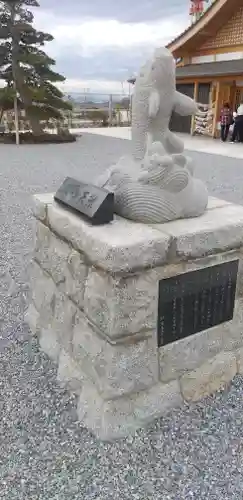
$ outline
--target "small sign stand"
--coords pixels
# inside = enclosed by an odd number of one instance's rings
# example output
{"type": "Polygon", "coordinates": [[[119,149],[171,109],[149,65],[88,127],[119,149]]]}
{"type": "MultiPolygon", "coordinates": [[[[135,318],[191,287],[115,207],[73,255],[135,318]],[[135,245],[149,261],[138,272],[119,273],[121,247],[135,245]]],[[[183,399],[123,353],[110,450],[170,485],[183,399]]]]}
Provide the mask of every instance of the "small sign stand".
{"type": "Polygon", "coordinates": [[[91,184],[84,183],[70,177],[67,177],[59,188],[54,196],[55,201],[64,205],[68,208],[83,216],[85,219],[93,225],[99,225],[106,224],[112,221],[114,217],[114,194],[103,188],[98,187],[91,184]]]}

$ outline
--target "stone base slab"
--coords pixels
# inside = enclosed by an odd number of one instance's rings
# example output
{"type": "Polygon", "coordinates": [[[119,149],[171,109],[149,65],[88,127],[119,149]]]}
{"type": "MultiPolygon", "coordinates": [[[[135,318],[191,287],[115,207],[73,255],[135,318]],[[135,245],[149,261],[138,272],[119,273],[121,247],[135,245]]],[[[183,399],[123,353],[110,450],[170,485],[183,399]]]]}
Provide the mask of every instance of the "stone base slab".
{"type": "Polygon", "coordinates": [[[114,222],[104,226],[93,227],[76,215],[55,203],[52,194],[34,196],[34,212],[36,219],[36,242],[30,272],[32,298],[26,318],[33,333],[38,336],[40,347],[58,366],[57,375],[59,383],[78,396],[78,418],[101,439],[112,439],[126,435],[186,402],[198,400],[226,386],[236,374],[243,372],[243,313],[242,280],[243,208],[214,198],[210,198],[208,210],[202,217],[149,227],[116,217],[114,222]],[[181,340],[158,348],[157,329],[159,281],[163,279],[239,258],[239,269],[234,316],[232,320],[181,340]]]}

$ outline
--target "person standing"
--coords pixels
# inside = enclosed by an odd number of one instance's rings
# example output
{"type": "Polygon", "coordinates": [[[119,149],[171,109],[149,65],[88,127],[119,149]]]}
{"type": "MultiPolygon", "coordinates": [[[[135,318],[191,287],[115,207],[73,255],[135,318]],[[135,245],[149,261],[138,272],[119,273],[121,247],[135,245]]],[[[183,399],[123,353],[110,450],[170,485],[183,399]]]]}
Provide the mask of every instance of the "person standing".
{"type": "Polygon", "coordinates": [[[234,118],[234,127],[232,136],[231,141],[232,143],[239,142],[243,143],[243,103],[241,103],[237,110],[236,116],[234,118]]]}
{"type": "Polygon", "coordinates": [[[229,132],[230,126],[232,123],[233,116],[230,107],[229,103],[224,103],[223,107],[222,107],[220,115],[221,133],[221,139],[224,143],[227,140],[229,132]]]}

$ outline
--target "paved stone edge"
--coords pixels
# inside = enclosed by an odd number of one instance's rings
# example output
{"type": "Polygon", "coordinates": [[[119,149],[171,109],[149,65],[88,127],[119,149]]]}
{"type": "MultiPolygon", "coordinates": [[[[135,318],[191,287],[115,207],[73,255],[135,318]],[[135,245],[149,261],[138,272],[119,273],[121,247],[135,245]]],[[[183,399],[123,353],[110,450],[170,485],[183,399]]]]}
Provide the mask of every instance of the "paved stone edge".
{"type": "Polygon", "coordinates": [[[106,227],[106,231],[102,233],[102,228],[98,229],[88,225],[84,221],[54,202],[52,193],[43,194],[34,196],[34,216],[48,226],[57,234],[59,238],[72,243],[74,247],[88,256],[93,264],[109,272],[129,272],[165,264],[172,261],[194,259],[238,248],[243,245],[243,207],[213,197],[209,198],[209,208],[201,217],[167,223],[160,225],[144,225],[116,217],[113,226],[106,227]],[[129,240],[127,236],[131,233],[131,238],[127,246],[124,242],[129,240]],[[107,232],[107,227],[110,232],[110,238],[104,236],[107,232]],[[122,236],[119,243],[118,241],[120,232],[122,236]]]}

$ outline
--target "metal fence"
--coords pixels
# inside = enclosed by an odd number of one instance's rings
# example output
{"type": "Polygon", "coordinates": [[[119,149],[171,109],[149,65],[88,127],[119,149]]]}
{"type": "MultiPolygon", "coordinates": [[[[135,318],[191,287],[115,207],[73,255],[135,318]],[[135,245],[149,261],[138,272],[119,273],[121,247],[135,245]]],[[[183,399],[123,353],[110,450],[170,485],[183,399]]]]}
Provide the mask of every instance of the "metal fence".
{"type": "Polygon", "coordinates": [[[107,93],[79,92],[68,94],[67,99],[72,103],[73,107],[72,111],[65,114],[65,123],[70,129],[75,128],[98,126],[127,126],[131,124],[131,94],[123,93],[117,93],[109,94],[107,93]]]}
{"type": "MultiPolygon", "coordinates": [[[[126,93],[116,93],[110,94],[106,93],[88,92],[73,92],[65,95],[66,100],[70,101],[72,105],[72,110],[63,112],[63,119],[58,123],[54,120],[50,120],[44,124],[44,128],[55,131],[57,126],[67,128],[71,131],[89,127],[96,127],[129,126],[131,123],[131,95],[126,93]]],[[[2,122],[6,131],[15,130],[14,111],[8,111],[4,116],[2,122]]],[[[29,130],[29,124],[24,111],[19,111],[19,130],[29,130]]]]}

